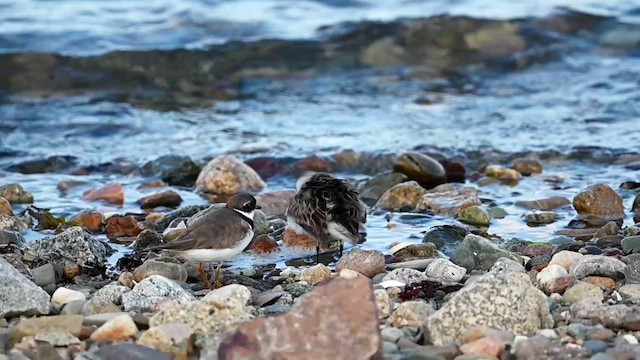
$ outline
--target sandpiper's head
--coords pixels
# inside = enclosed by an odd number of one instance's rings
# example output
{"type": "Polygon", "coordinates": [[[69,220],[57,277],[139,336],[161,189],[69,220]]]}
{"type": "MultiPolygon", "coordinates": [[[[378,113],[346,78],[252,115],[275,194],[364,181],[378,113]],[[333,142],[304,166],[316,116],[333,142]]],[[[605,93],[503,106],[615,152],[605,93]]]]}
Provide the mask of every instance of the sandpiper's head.
{"type": "Polygon", "coordinates": [[[261,207],[257,205],[257,202],[255,197],[248,193],[238,193],[230,198],[226,203],[226,207],[248,213],[256,209],[260,209],[261,207]]]}

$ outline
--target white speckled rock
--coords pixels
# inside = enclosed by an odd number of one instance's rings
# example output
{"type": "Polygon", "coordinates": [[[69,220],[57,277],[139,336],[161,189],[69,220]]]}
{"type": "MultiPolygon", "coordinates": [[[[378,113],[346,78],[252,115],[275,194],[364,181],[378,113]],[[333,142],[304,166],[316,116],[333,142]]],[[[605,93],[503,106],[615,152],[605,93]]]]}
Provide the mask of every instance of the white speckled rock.
{"type": "Polygon", "coordinates": [[[96,291],[93,295],[92,299],[98,299],[98,298],[106,300],[113,303],[117,305],[121,304],[122,300],[122,295],[127,292],[128,292],[132,289],[122,285],[113,284],[109,284],[96,291]]]}
{"type": "Polygon", "coordinates": [[[406,301],[401,303],[388,319],[387,324],[394,327],[402,327],[406,326],[419,327],[425,327],[427,320],[427,318],[435,312],[435,311],[432,305],[423,301],[406,301]]]}
{"type": "Polygon", "coordinates": [[[142,334],[136,344],[155,349],[161,351],[172,354],[175,359],[187,359],[189,354],[193,351],[193,343],[192,338],[194,333],[192,328],[188,325],[184,324],[166,324],[150,328],[142,334]]]}
{"type": "Polygon", "coordinates": [[[616,278],[618,273],[622,273],[627,264],[613,257],[598,255],[585,255],[572,265],[569,272],[577,278],[580,279],[590,276],[603,276],[612,278],[616,278]]]}
{"type": "Polygon", "coordinates": [[[581,259],[584,255],[577,252],[563,250],[555,254],[550,261],[548,265],[559,265],[563,267],[568,271],[570,270],[571,266],[581,259]]]}
{"type": "Polygon", "coordinates": [[[125,311],[138,310],[157,310],[160,305],[171,301],[175,301],[179,303],[188,303],[195,299],[194,296],[185,290],[173,281],[164,277],[158,275],[154,275],[145,279],[136,285],[131,291],[127,292],[122,295],[122,302],[125,311]]]}
{"type": "Polygon", "coordinates": [[[331,277],[331,269],[323,264],[318,264],[314,266],[303,270],[299,275],[299,280],[304,281],[311,285],[314,285],[331,277]]]}
{"type": "Polygon", "coordinates": [[[195,186],[196,190],[212,193],[221,194],[234,194],[243,191],[259,191],[266,187],[266,183],[261,178],[252,168],[240,160],[233,156],[227,155],[221,155],[211,160],[201,171],[197,178],[195,186]]]}
{"type": "Polygon", "coordinates": [[[546,295],[531,285],[513,278],[507,274],[490,274],[479,279],[455,293],[437,312],[428,318],[426,327],[429,331],[429,338],[436,346],[460,340],[465,333],[475,326],[482,325],[499,330],[509,331],[515,334],[528,334],[544,328],[550,328],[553,324],[546,295]]]}
{"type": "Polygon", "coordinates": [[[249,289],[245,286],[237,284],[232,284],[215,289],[208,293],[203,299],[204,300],[216,297],[223,299],[234,299],[246,305],[251,298],[251,293],[249,289]]]}
{"type": "Polygon", "coordinates": [[[444,284],[448,284],[457,283],[462,280],[462,279],[466,273],[466,269],[463,267],[457,265],[446,259],[440,258],[441,259],[436,259],[428,265],[425,271],[426,276],[433,280],[435,280],[444,284]]]}
{"type": "Polygon", "coordinates": [[[513,272],[522,273],[526,273],[526,270],[522,263],[506,257],[502,257],[496,260],[496,261],[490,269],[489,272],[496,274],[501,273],[515,273],[513,272]]]}
{"type": "Polygon", "coordinates": [[[78,300],[86,301],[86,296],[81,292],[65,288],[66,287],[59,287],[54,293],[51,298],[51,303],[54,308],[58,310],[60,309],[65,305],[73,301],[80,301],[78,300]]]}
{"type": "Polygon", "coordinates": [[[398,268],[400,269],[395,269],[383,277],[382,282],[392,281],[397,281],[406,285],[427,280],[429,279],[424,273],[414,269],[404,268],[398,268]]]}
{"type": "Polygon", "coordinates": [[[553,264],[554,265],[549,265],[541,271],[538,274],[536,278],[538,285],[540,289],[546,290],[550,284],[560,277],[567,276],[568,274],[567,270],[561,265],[553,264]]]}
{"type": "Polygon", "coordinates": [[[391,307],[391,300],[386,290],[382,289],[374,290],[374,294],[378,311],[379,317],[384,318],[388,317],[390,315],[391,307]]]}
{"type": "Polygon", "coordinates": [[[41,314],[48,314],[50,310],[50,296],[41,288],[35,284],[0,256],[0,318],[7,316],[32,315],[41,314]]]}

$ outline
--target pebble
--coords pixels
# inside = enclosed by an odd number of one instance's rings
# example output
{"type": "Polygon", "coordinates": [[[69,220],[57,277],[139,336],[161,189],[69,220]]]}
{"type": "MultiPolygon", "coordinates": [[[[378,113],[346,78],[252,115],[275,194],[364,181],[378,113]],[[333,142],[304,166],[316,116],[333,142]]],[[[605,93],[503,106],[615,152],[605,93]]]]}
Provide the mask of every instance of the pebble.
{"type": "Polygon", "coordinates": [[[615,258],[597,255],[585,255],[573,264],[570,269],[570,273],[580,279],[593,275],[615,278],[620,271],[621,274],[626,266],[623,262],[615,258]]]}
{"type": "Polygon", "coordinates": [[[486,355],[497,357],[499,357],[501,353],[505,351],[506,344],[500,340],[489,337],[485,337],[483,338],[466,343],[459,348],[461,352],[466,355],[475,355],[479,356],[486,355]]]}
{"type": "Polygon", "coordinates": [[[298,276],[301,281],[304,281],[310,285],[315,285],[327,279],[331,278],[331,269],[323,264],[318,264],[314,266],[303,270],[298,276]]]}
{"type": "Polygon", "coordinates": [[[172,355],[174,359],[181,360],[186,360],[194,351],[193,337],[194,333],[193,329],[188,324],[165,324],[150,328],[142,334],[136,344],[155,349],[172,355]]]}
{"type": "Polygon", "coordinates": [[[26,191],[21,185],[14,183],[8,183],[0,186],[0,197],[6,199],[9,203],[14,204],[26,204],[33,203],[34,199],[32,194],[26,191]]]}
{"type": "Polygon", "coordinates": [[[106,299],[102,298],[93,298],[90,300],[85,302],[82,309],[81,313],[86,316],[104,313],[112,313],[120,311],[119,307],[112,302],[106,299]]]}
{"type": "Polygon", "coordinates": [[[84,306],[87,301],[79,300],[75,301],[73,301],[65,305],[62,309],[60,313],[62,315],[80,315],[84,306]]]}
{"type": "Polygon", "coordinates": [[[131,343],[117,343],[113,344],[100,346],[93,357],[89,357],[89,359],[105,359],[112,360],[110,359],[131,360],[145,359],[162,360],[172,360],[171,354],[169,354],[143,346],[138,345],[131,343]]]}
{"type": "Polygon", "coordinates": [[[151,209],[157,207],[170,207],[170,208],[179,206],[183,201],[180,195],[176,192],[172,190],[167,190],[158,193],[141,198],[137,201],[142,209],[151,209]]]}
{"type": "Polygon", "coordinates": [[[426,324],[426,319],[435,312],[435,311],[432,305],[423,301],[407,301],[400,303],[396,310],[391,315],[387,320],[387,325],[399,328],[407,326],[418,327],[424,327],[426,324]]]}
{"type": "Polygon", "coordinates": [[[381,330],[381,335],[384,341],[395,343],[402,337],[403,337],[403,331],[398,328],[387,326],[381,330]]]}
{"type": "Polygon", "coordinates": [[[118,205],[123,205],[125,196],[124,188],[121,184],[117,183],[110,183],[100,188],[93,190],[88,191],[83,194],[83,199],[91,201],[104,201],[111,204],[118,205]]]}
{"type": "MultiPolygon", "coordinates": [[[[536,279],[539,287],[544,290],[548,293],[550,293],[550,285],[556,285],[556,281],[560,278],[568,276],[567,270],[563,267],[559,265],[549,265],[537,274],[536,279]]],[[[551,286],[555,289],[557,286],[551,286]]]]}
{"type": "Polygon", "coordinates": [[[43,265],[32,269],[31,268],[31,272],[33,276],[34,283],[39,286],[43,287],[50,284],[55,284],[57,279],[56,272],[54,267],[52,263],[47,263],[43,265]]]}
{"type": "Polygon", "coordinates": [[[618,293],[622,296],[623,300],[636,304],[640,304],[640,284],[630,284],[622,286],[618,289],[618,293]]]}
{"type": "Polygon", "coordinates": [[[528,225],[533,226],[544,225],[554,223],[558,219],[558,215],[556,213],[549,211],[542,212],[529,213],[525,215],[525,220],[528,225]]]}
{"type": "Polygon", "coordinates": [[[510,258],[501,257],[493,264],[489,271],[491,273],[497,274],[500,273],[526,273],[526,269],[521,263],[510,258]]]}
{"type": "Polygon", "coordinates": [[[137,283],[153,275],[159,275],[169,279],[181,281],[186,281],[188,276],[187,272],[180,263],[176,263],[152,260],[147,260],[140,266],[135,269],[133,273],[134,279],[137,283]]]}
{"type": "Polygon", "coordinates": [[[525,176],[530,176],[536,174],[541,174],[543,171],[543,167],[541,163],[537,160],[528,158],[519,158],[514,160],[512,168],[520,173],[525,176]]]}
{"type": "Polygon", "coordinates": [[[279,250],[279,245],[275,239],[268,235],[264,234],[258,236],[252,241],[247,250],[249,252],[260,255],[270,254],[271,253],[279,250]]]}
{"type": "Polygon", "coordinates": [[[106,222],[105,230],[107,237],[111,239],[121,237],[135,237],[139,235],[145,228],[132,216],[111,216],[106,222]]]}
{"type": "Polygon", "coordinates": [[[478,325],[485,325],[491,327],[495,327],[518,334],[534,332],[542,328],[549,328],[554,324],[550,313],[547,298],[543,293],[531,285],[512,278],[507,274],[496,274],[482,277],[453,294],[451,298],[434,314],[430,316],[427,320],[431,340],[436,346],[460,339],[468,330],[478,325]],[[518,308],[512,307],[513,303],[518,303],[518,308]]]}
{"type": "Polygon", "coordinates": [[[559,265],[564,267],[568,272],[574,264],[585,256],[576,252],[563,250],[553,255],[548,265],[559,265]]]}
{"type": "Polygon", "coordinates": [[[68,223],[84,227],[88,231],[92,233],[97,233],[102,231],[103,227],[103,223],[105,219],[103,214],[99,211],[93,210],[83,210],[73,215],[68,219],[68,223]]]}
{"type": "Polygon", "coordinates": [[[483,237],[472,234],[468,234],[458,248],[452,255],[450,259],[452,262],[467,269],[467,271],[478,270],[488,271],[500,257],[504,257],[509,258],[517,262],[521,260],[517,256],[502,248],[497,244],[483,237]]]}
{"type": "Polygon", "coordinates": [[[579,215],[590,223],[596,225],[603,225],[612,220],[620,220],[624,218],[624,208],[622,199],[609,185],[601,183],[587,187],[576,195],[573,200],[573,205],[579,215]]]}
{"type": "Polygon", "coordinates": [[[522,178],[522,174],[515,169],[511,169],[498,165],[488,165],[485,169],[485,175],[488,177],[506,181],[516,181],[522,178]]]}
{"type": "Polygon", "coordinates": [[[296,282],[292,283],[290,283],[286,285],[285,284],[284,290],[290,293],[292,296],[297,297],[301,296],[310,291],[313,288],[308,283],[296,282]]]}
{"type": "Polygon", "coordinates": [[[391,300],[386,290],[382,289],[374,289],[374,295],[379,315],[381,318],[385,318],[389,316],[391,311],[391,300]]]}
{"type": "Polygon", "coordinates": [[[310,294],[299,299],[286,315],[271,317],[263,317],[239,326],[238,330],[232,333],[223,340],[218,351],[219,360],[294,357],[299,358],[309,353],[309,349],[313,349],[313,358],[322,359],[352,359],[356,353],[356,358],[367,359],[377,357],[381,349],[382,339],[378,326],[377,311],[371,281],[363,276],[355,279],[335,278],[320,286],[315,287],[310,294]]]}
{"type": "Polygon", "coordinates": [[[427,190],[415,181],[410,181],[398,184],[389,189],[383,194],[373,208],[385,209],[390,211],[399,210],[408,207],[412,209],[416,208],[423,197],[427,194],[427,190]]]}
{"type": "Polygon", "coordinates": [[[621,246],[625,253],[636,253],[640,252],[640,236],[635,235],[637,236],[632,236],[624,237],[621,241],[621,246]]]}
{"type": "Polygon", "coordinates": [[[51,303],[54,308],[59,310],[65,305],[73,301],[86,301],[86,295],[79,291],[69,289],[64,287],[59,287],[54,293],[51,298],[51,303]]]}
{"type": "Polygon", "coordinates": [[[161,305],[170,301],[176,301],[179,303],[188,303],[195,299],[190,293],[185,290],[173,281],[162,276],[158,275],[152,275],[139,283],[130,291],[122,294],[122,302],[125,311],[133,311],[156,310],[161,305]]]}
{"type": "Polygon", "coordinates": [[[221,155],[208,162],[200,172],[196,180],[195,187],[196,190],[215,194],[235,194],[242,191],[259,191],[266,187],[266,183],[261,178],[251,167],[235,157],[230,155],[221,155]]]}
{"type": "Polygon", "coordinates": [[[39,334],[54,333],[68,333],[76,337],[80,336],[82,328],[83,316],[79,315],[59,315],[55,316],[50,316],[33,318],[23,319],[16,325],[11,336],[11,341],[15,344],[19,342],[24,338],[30,336],[35,336],[39,334]]]}
{"type": "Polygon", "coordinates": [[[426,276],[430,278],[429,279],[437,281],[444,284],[452,284],[460,282],[466,273],[466,269],[453,263],[449,260],[440,258],[433,261],[428,265],[425,271],[426,276]]]}
{"type": "Polygon", "coordinates": [[[461,222],[473,225],[480,226],[489,226],[491,222],[491,216],[484,210],[480,207],[476,205],[464,208],[460,211],[457,216],[461,222]]]}
{"type": "Polygon", "coordinates": [[[563,299],[566,304],[573,304],[578,302],[584,299],[592,297],[601,301],[604,299],[604,295],[602,291],[599,286],[580,281],[568,289],[564,292],[563,299]]]}
{"type": "Polygon", "coordinates": [[[123,314],[112,319],[107,322],[94,331],[89,338],[95,341],[122,341],[134,338],[137,336],[138,330],[137,326],[129,314],[123,314]]]}
{"type": "Polygon", "coordinates": [[[535,200],[521,201],[516,201],[514,205],[526,208],[536,210],[549,211],[553,210],[567,206],[571,204],[570,200],[564,197],[558,196],[554,196],[552,197],[535,200]]]}
{"type": "Polygon", "coordinates": [[[607,277],[595,276],[590,276],[585,278],[584,277],[583,281],[589,283],[600,286],[602,288],[606,290],[611,290],[616,286],[616,282],[612,279],[607,277]]]}
{"type": "Polygon", "coordinates": [[[370,278],[372,278],[376,275],[385,271],[385,259],[383,254],[379,251],[369,251],[356,248],[340,258],[336,265],[336,272],[339,272],[344,269],[352,270],[370,278]]]}
{"type": "Polygon", "coordinates": [[[388,172],[372,176],[358,189],[362,199],[369,201],[378,201],[386,191],[394,186],[404,182],[407,180],[406,175],[396,172],[388,172]]]}
{"type": "Polygon", "coordinates": [[[13,216],[14,214],[10,202],[3,197],[0,197],[0,215],[13,216]]]}
{"type": "Polygon", "coordinates": [[[107,285],[96,291],[93,295],[92,300],[99,299],[103,299],[118,305],[122,303],[122,295],[131,289],[122,285],[118,285],[118,283],[113,283],[107,285]]]}
{"type": "Polygon", "coordinates": [[[409,179],[417,182],[422,186],[426,188],[432,188],[446,182],[446,171],[441,163],[429,156],[418,152],[408,152],[399,156],[395,161],[393,165],[393,171],[405,174],[409,179]]]}
{"type": "Polygon", "coordinates": [[[424,273],[414,269],[402,268],[393,270],[383,277],[382,282],[392,281],[396,281],[406,285],[424,281],[428,280],[428,277],[424,273]]]}
{"type": "Polygon", "coordinates": [[[456,216],[460,214],[460,212],[469,207],[481,205],[482,203],[479,197],[477,189],[469,187],[463,187],[463,188],[437,192],[429,192],[421,197],[417,205],[417,209],[427,211],[433,212],[434,214],[446,216],[456,216]]]}

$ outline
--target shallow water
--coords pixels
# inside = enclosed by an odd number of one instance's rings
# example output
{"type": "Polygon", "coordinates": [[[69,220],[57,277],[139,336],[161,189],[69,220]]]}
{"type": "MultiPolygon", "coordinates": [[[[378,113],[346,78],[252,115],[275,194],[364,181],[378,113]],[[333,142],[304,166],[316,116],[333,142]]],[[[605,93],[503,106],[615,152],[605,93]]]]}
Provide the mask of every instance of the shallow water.
{"type": "MultiPolygon", "coordinates": [[[[330,154],[346,149],[379,153],[398,153],[421,145],[436,146],[449,156],[473,157],[479,151],[511,153],[553,151],[568,153],[579,147],[596,147],[619,154],[640,152],[640,45],[640,3],[625,1],[606,2],[554,0],[532,2],[492,1],[380,1],[367,0],[299,1],[180,1],[0,1],[0,58],[0,63],[17,67],[0,72],[0,168],[53,155],[74,155],[79,165],[96,165],[119,159],[138,166],[165,154],[186,155],[201,163],[221,153],[233,153],[245,159],[262,155],[300,158],[314,154],[330,154]],[[259,71],[247,60],[261,62],[260,55],[246,54],[230,45],[207,52],[153,52],[160,49],[204,49],[233,40],[250,41],[267,38],[321,41],[350,27],[341,25],[319,31],[318,27],[367,20],[392,21],[402,17],[424,17],[442,14],[496,19],[535,18],[523,26],[526,54],[540,54],[540,61],[519,55],[474,62],[436,71],[423,63],[368,67],[349,57],[309,61],[305,56],[310,43],[289,41],[282,58],[264,60],[271,72],[259,71]],[[233,68],[234,95],[224,100],[192,89],[192,67],[210,65],[195,60],[219,52],[248,65],[233,68]],[[609,22],[574,34],[552,33],[535,21],[563,5],[589,14],[612,16],[609,22]],[[181,67],[159,66],[176,55],[195,62],[181,67]],[[186,82],[167,85],[171,96],[161,97],[159,88],[173,76],[186,82]],[[198,102],[186,106],[173,98],[192,97],[195,92],[198,102]],[[31,52],[68,55],[30,58],[31,52]],[[145,67],[157,60],[160,70],[145,67]],[[116,50],[131,50],[137,53],[109,53],[116,50]],[[141,96],[161,104],[139,100],[141,96]]],[[[482,196],[510,213],[505,219],[494,219],[489,232],[507,239],[515,237],[533,241],[548,241],[555,230],[566,226],[576,213],[570,209],[559,210],[562,219],[549,226],[530,228],[521,217],[527,211],[513,206],[514,202],[558,195],[571,199],[581,188],[602,181],[616,188],[624,181],[640,179],[637,173],[612,163],[614,157],[598,161],[565,160],[560,156],[544,160],[545,175],[559,175],[565,180],[558,184],[544,181],[544,177],[525,178],[517,187],[494,185],[480,188],[482,196]]],[[[97,171],[80,177],[65,171],[29,175],[0,170],[0,183],[18,182],[35,195],[36,206],[50,208],[55,216],[68,216],[82,209],[94,208],[106,212],[142,212],[134,201],[148,193],[137,188],[146,178],[97,171]],[[123,208],[81,201],[83,191],[116,181],[125,185],[126,201],[123,208]],[[83,184],[64,193],[56,189],[59,181],[81,180],[83,184]]],[[[451,218],[394,215],[389,223],[384,215],[370,215],[368,239],[363,248],[386,251],[392,241],[421,242],[422,234],[433,225],[453,222],[451,218]]],[[[287,251],[266,257],[243,254],[233,263],[238,266],[277,262],[303,254],[287,251]]],[[[293,187],[295,178],[269,178],[267,191],[293,187]]],[[[186,188],[177,188],[186,205],[203,204],[207,201],[186,188]]],[[[635,194],[620,190],[628,210],[635,194]]],[[[32,241],[48,234],[29,231],[26,237],[32,241]]],[[[389,30],[382,23],[370,25],[371,32],[389,30]]],[[[351,172],[343,176],[361,180],[366,176],[351,172]]],[[[113,262],[127,249],[113,245],[121,251],[112,257],[113,262]]],[[[227,78],[216,78],[205,90],[227,78]]],[[[509,28],[509,21],[495,25],[509,28]]]]}

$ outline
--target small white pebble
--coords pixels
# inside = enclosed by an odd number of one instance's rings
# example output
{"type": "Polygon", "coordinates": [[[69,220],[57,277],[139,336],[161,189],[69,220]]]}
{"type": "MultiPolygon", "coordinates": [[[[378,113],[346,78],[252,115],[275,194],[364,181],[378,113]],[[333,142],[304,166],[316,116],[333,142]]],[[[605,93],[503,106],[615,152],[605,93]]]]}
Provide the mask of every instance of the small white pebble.
{"type": "Polygon", "coordinates": [[[290,267],[287,267],[280,272],[280,276],[283,278],[291,278],[295,277],[296,273],[294,269],[290,267]]]}
{"type": "Polygon", "coordinates": [[[572,343],[569,343],[565,346],[568,348],[573,348],[580,349],[581,347],[580,345],[572,343]]]}
{"type": "Polygon", "coordinates": [[[381,286],[386,289],[386,288],[393,287],[404,287],[405,285],[405,284],[399,281],[395,280],[388,280],[380,283],[378,284],[381,286]]]}
{"type": "Polygon", "coordinates": [[[614,290],[612,294],[611,293],[611,297],[614,301],[618,302],[622,301],[622,297],[621,296],[618,292],[614,290]]]}
{"type": "Polygon", "coordinates": [[[634,336],[630,334],[627,334],[621,337],[630,344],[634,345],[638,344],[638,340],[634,336]]]}

